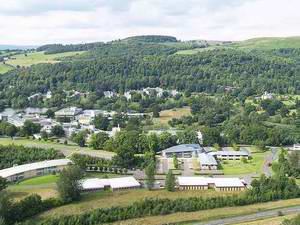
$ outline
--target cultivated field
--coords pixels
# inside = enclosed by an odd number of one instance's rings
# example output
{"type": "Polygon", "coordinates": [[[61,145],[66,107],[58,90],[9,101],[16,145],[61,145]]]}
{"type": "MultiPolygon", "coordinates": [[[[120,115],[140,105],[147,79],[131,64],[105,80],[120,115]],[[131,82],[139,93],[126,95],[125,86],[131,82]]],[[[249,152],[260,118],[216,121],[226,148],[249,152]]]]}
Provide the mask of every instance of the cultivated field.
{"type": "Polygon", "coordinates": [[[26,57],[25,54],[21,54],[13,56],[12,59],[8,60],[7,63],[8,64],[15,66],[19,65],[20,66],[26,66],[24,67],[30,66],[34,64],[45,63],[55,63],[60,62],[63,58],[68,56],[72,56],[84,53],[84,51],[79,51],[81,52],[69,52],[53,54],[44,54],[44,52],[38,52],[28,53],[26,57]]]}
{"type": "Polygon", "coordinates": [[[101,150],[93,150],[87,147],[80,147],[76,145],[66,145],[48,141],[42,141],[27,139],[18,139],[4,138],[0,138],[0,145],[8,145],[10,144],[21,145],[29,147],[50,148],[52,148],[60,151],[66,156],[68,156],[74,153],[87,154],[93,156],[110,159],[111,158],[116,154],[114,153],[101,150]]]}
{"type": "Polygon", "coordinates": [[[189,107],[185,107],[183,108],[177,108],[169,110],[164,110],[160,112],[160,117],[158,118],[158,122],[163,124],[167,124],[172,118],[180,118],[184,116],[188,116],[191,115],[191,109],[189,107]]]}

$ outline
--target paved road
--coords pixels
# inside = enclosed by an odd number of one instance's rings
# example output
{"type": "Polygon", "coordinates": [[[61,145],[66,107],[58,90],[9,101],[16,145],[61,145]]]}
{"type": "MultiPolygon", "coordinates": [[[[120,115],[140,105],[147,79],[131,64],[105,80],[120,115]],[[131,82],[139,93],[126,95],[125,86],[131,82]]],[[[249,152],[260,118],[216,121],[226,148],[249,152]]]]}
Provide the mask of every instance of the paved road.
{"type": "Polygon", "coordinates": [[[194,223],[193,225],[227,225],[253,221],[260,219],[264,219],[268,218],[277,217],[279,212],[281,212],[285,215],[290,214],[300,213],[300,206],[297,206],[293,207],[277,209],[266,211],[259,212],[247,215],[231,217],[207,222],[194,223]]]}
{"type": "Polygon", "coordinates": [[[272,169],[269,165],[275,160],[276,160],[277,154],[279,150],[279,148],[275,147],[270,147],[271,151],[265,158],[264,164],[263,167],[263,173],[267,176],[271,176],[272,174],[272,169]]]}

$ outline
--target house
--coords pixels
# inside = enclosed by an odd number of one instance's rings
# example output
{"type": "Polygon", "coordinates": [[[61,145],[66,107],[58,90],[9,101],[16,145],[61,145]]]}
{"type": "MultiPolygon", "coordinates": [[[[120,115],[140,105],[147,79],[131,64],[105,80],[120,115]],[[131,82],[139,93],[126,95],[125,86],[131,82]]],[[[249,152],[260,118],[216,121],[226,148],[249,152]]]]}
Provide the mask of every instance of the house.
{"type": "Polygon", "coordinates": [[[8,117],[7,122],[17,127],[22,127],[24,125],[25,121],[26,120],[18,115],[14,115],[10,117],[8,117]]]}
{"type": "Polygon", "coordinates": [[[59,110],[55,112],[55,117],[58,118],[69,118],[74,120],[76,116],[82,112],[82,109],[80,108],[74,107],[70,107],[68,108],[64,108],[59,110]]]}
{"type": "Polygon", "coordinates": [[[292,148],[289,148],[289,150],[296,151],[300,151],[300,144],[294,144],[292,148]]]}
{"type": "Polygon", "coordinates": [[[144,88],[142,91],[149,96],[150,95],[153,93],[156,94],[157,97],[162,97],[164,91],[163,89],[159,87],[154,88],[146,87],[148,88],[144,88]]]}
{"type": "Polygon", "coordinates": [[[246,189],[247,185],[244,180],[243,180],[239,178],[220,178],[200,177],[195,176],[193,177],[187,177],[179,176],[177,181],[179,190],[199,190],[214,189],[218,191],[241,191],[246,189]]]}
{"type": "Polygon", "coordinates": [[[127,189],[131,189],[140,188],[141,186],[139,182],[133,177],[121,177],[119,178],[102,179],[96,178],[85,179],[81,181],[82,190],[85,191],[96,191],[106,189],[110,189],[113,191],[127,189]]]}
{"type": "Polygon", "coordinates": [[[207,153],[215,157],[216,159],[221,160],[241,160],[243,158],[249,159],[250,158],[250,154],[249,152],[245,150],[240,150],[242,151],[220,151],[207,153]]]}
{"type": "Polygon", "coordinates": [[[166,158],[170,158],[174,156],[172,155],[176,155],[179,158],[187,158],[198,157],[200,153],[205,152],[205,150],[198,144],[182,144],[180,145],[174,146],[166,149],[162,151],[162,156],[166,158]]]}
{"type": "Polygon", "coordinates": [[[200,164],[200,169],[203,170],[217,170],[218,168],[218,163],[215,158],[215,157],[209,154],[204,153],[200,153],[198,157],[200,164]]]}
{"type": "Polygon", "coordinates": [[[264,92],[264,93],[261,97],[262,100],[273,99],[274,97],[272,93],[264,92]]]}
{"type": "Polygon", "coordinates": [[[34,94],[28,97],[27,99],[30,100],[37,97],[42,96],[42,93],[38,93],[34,94]]]}
{"type": "Polygon", "coordinates": [[[9,118],[17,114],[17,111],[11,108],[7,108],[2,112],[0,114],[0,120],[3,121],[8,121],[8,117],[9,118]]]}
{"type": "Polygon", "coordinates": [[[118,95],[114,92],[112,91],[104,91],[103,93],[105,98],[112,98],[118,95]]]}
{"type": "Polygon", "coordinates": [[[59,172],[68,165],[72,163],[69,159],[57,159],[55,160],[51,160],[27,164],[11,167],[6,169],[0,170],[0,177],[6,178],[9,181],[17,181],[37,176],[40,176],[53,173],[59,172]]]}

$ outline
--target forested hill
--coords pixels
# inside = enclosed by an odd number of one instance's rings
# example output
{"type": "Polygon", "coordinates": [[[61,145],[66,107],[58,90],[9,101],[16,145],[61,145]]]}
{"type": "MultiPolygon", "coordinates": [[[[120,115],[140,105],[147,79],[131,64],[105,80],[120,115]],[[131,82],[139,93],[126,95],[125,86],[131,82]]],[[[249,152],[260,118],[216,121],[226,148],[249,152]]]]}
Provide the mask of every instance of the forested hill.
{"type": "Polygon", "coordinates": [[[98,93],[108,90],[113,90],[121,92],[126,90],[160,86],[164,88],[172,88],[184,91],[209,92],[207,93],[223,92],[226,86],[233,87],[237,95],[247,96],[261,93],[265,91],[284,94],[285,93],[300,94],[300,48],[261,49],[257,48],[245,50],[234,45],[203,46],[204,43],[171,41],[160,40],[159,35],[151,38],[152,42],[142,41],[144,37],[135,37],[128,41],[120,40],[98,45],[85,53],[71,58],[67,61],[55,64],[41,64],[32,66],[28,68],[19,68],[0,76],[0,99],[5,100],[7,104],[21,107],[26,105],[27,97],[38,92],[44,93],[48,90],[54,91],[75,89],[79,91],[86,91],[98,93]],[[181,50],[188,51],[195,51],[195,54],[175,54],[181,50]]]}

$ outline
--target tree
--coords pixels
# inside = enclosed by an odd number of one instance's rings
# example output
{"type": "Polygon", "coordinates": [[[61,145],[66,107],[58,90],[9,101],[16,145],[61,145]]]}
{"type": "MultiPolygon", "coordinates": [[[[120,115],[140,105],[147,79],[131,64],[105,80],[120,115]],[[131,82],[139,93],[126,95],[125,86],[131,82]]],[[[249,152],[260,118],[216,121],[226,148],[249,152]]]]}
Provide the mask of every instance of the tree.
{"type": "Polygon", "coordinates": [[[87,134],[86,131],[80,131],[77,133],[73,133],[71,137],[71,139],[81,147],[84,147],[86,142],[86,138],[87,134]]]}
{"type": "Polygon", "coordinates": [[[36,123],[34,123],[30,120],[26,120],[24,123],[22,130],[25,136],[30,136],[36,133],[39,133],[41,128],[41,125],[36,123]]]}
{"type": "Polygon", "coordinates": [[[109,125],[109,121],[107,117],[106,117],[101,114],[100,114],[96,116],[94,120],[94,121],[95,128],[102,130],[107,130],[109,125]]]}
{"type": "Polygon", "coordinates": [[[156,164],[154,160],[151,160],[148,165],[147,165],[145,169],[146,181],[146,185],[149,190],[150,190],[154,187],[155,177],[156,168],[156,164]]]}
{"type": "Polygon", "coordinates": [[[47,118],[54,118],[55,114],[53,110],[49,109],[46,111],[46,114],[47,118]]]}
{"type": "Polygon", "coordinates": [[[10,194],[5,191],[1,191],[0,194],[0,219],[1,217],[4,222],[4,225],[9,224],[13,224],[14,221],[13,216],[11,211],[13,204],[9,195],[10,194]]]}
{"type": "Polygon", "coordinates": [[[203,134],[203,142],[204,146],[212,146],[217,143],[217,144],[222,145],[223,141],[222,142],[222,137],[220,136],[220,132],[218,128],[214,128],[206,127],[201,130],[203,134]]]}
{"type": "Polygon", "coordinates": [[[192,129],[186,129],[180,132],[178,132],[178,138],[179,144],[193,144],[198,142],[198,140],[197,133],[192,129]]]}
{"type": "Polygon", "coordinates": [[[220,151],[221,149],[220,145],[218,143],[214,143],[216,144],[213,144],[213,147],[215,151],[220,151]]]}
{"type": "Polygon", "coordinates": [[[44,140],[48,140],[48,134],[44,129],[41,133],[41,138],[44,140]]]}
{"type": "Polygon", "coordinates": [[[158,105],[156,105],[152,107],[153,117],[155,118],[159,118],[160,114],[160,110],[158,105]]]}
{"type": "Polygon", "coordinates": [[[8,182],[6,179],[0,176],[0,191],[1,191],[7,188],[8,182]]]}
{"type": "Polygon", "coordinates": [[[173,157],[173,164],[175,169],[179,169],[179,162],[176,154],[174,154],[173,157]]]}
{"type": "Polygon", "coordinates": [[[51,135],[54,136],[59,137],[63,137],[65,135],[65,131],[63,130],[62,126],[58,125],[54,125],[56,126],[52,127],[51,131],[51,135]]]}
{"type": "Polygon", "coordinates": [[[166,185],[166,190],[170,191],[174,191],[175,189],[175,177],[173,173],[172,174],[172,170],[169,170],[167,175],[166,178],[166,182],[165,187],[166,185]]]}
{"type": "Polygon", "coordinates": [[[18,132],[18,128],[17,127],[13,125],[10,125],[6,127],[5,131],[6,135],[10,137],[14,137],[17,133],[18,132]]]}
{"type": "Polygon", "coordinates": [[[109,139],[109,135],[107,133],[103,132],[100,132],[96,134],[93,134],[91,138],[90,145],[93,149],[103,149],[104,147],[105,142],[109,139]]]}
{"type": "Polygon", "coordinates": [[[82,179],[83,175],[79,167],[77,166],[70,166],[64,169],[63,169],[59,176],[57,183],[57,185],[58,191],[62,200],[66,203],[67,203],[81,199],[80,198],[81,186],[79,181],[82,179]]]}

